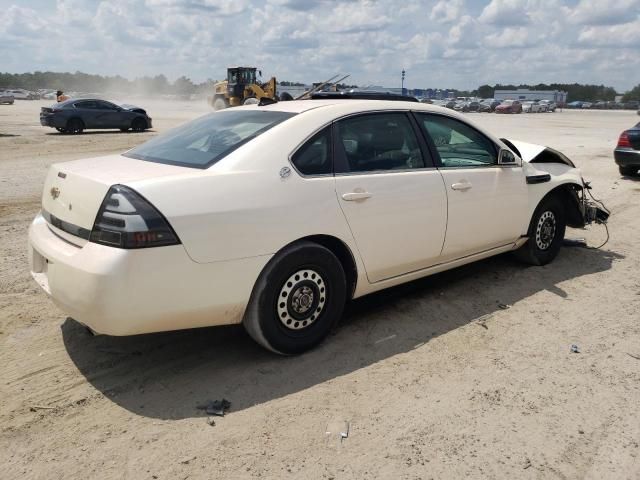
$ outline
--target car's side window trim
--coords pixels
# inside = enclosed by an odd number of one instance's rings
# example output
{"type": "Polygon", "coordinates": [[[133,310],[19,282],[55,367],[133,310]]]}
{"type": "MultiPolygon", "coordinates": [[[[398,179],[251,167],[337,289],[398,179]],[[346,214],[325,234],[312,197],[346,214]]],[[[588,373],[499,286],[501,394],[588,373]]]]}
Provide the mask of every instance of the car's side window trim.
{"type": "Polygon", "coordinates": [[[333,177],[335,169],[334,168],[335,161],[334,148],[334,132],[332,123],[329,123],[315,130],[296,146],[294,150],[289,154],[288,159],[289,162],[292,167],[301,177],[306,178],[333,177]],[[293,160],[297,153],[306,146],[309,141],[325,130],[328,130],[329,140],[328,144],[330,159],[329,159],[331,166],[330,172],[319,174],[304,174],[297,168],[293,160]]]}
{"type": "Polygon", "coordinates": [[[455,117],[432,112],[412,111],[412,113],[424,139],[428,145],[434,159],[437,168],[457,169],[502,168],[497,162],[497,158],[500,148],[495,142],[473,126],[455,117]],[[449,119],[460,122],[484,138],[485,138],[488,143],[493,146],[494,154],[496,159],[495,163],[479,165],[449,166],[445,166],[442,161],[441,157],[431,136],[419,118],[421,116],[439,117],[440,118],[449,119]]]}
{"type": "Polygon", "coordinates": [[[430,152],[424,150],[424,146],[421,142],[421,134],[416,130],[416,126],[412,120],[409,110],[379,110],[377,111],[365,112],[347,115],[338,119],[335,119],[332,127],[334,176],[341,176],[365,175],[380,174],[418,172],[428,170],[433,170],[436,168],[431,155],[425,155],[430,152]],[[338,123],[343,120],[366,116],[386,114],[399,114],[403,114],[407,119],[411,127],[410,127],[418,144],[424,166],[416,168],[396,169],[387,169],[360,171],[351,171],[346,156],[345,152],[340,140],[340,136],[338,130],[338,123]]]}

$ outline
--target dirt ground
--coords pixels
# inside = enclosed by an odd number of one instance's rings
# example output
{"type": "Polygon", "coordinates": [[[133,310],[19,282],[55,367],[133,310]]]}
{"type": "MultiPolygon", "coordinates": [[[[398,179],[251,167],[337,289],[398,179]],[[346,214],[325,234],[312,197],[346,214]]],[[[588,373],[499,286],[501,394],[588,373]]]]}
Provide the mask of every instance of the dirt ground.
{"type": "MultiPolygon", "coordinates": [[[[640,473],[640,179],[621,178],[611,156],[618,134],[640,120],[634,112],[595,111],[513,115],[472,114],[472,118],[500,136],[554,146],[573,159],[612,212],[609,243],[601,250],[564,247],[556,261],[545,267],[524,267],[507,256],[497,257],[358,300],[350,305],[342,326],[318,349],[297,358],[278,358],[255,345],[240,327],[215,328],[123,338],[93,337],[57,309],[29,276],[26,251],[28,224],[37,212],[46,168],[54,162],[122,151],[170,127],[208,111],[206,104],[142,102],[154,119],[154,130],[143,134],[102,132],[65,137],[38,125],[38,111],[45,102],[17,102],[0,110],[0,478],[200,479],[287,478],[428,479],[459,478],[576,479],[639,479],[640,473]],[[232,401],[230,412],[211,426],[197,404],[222,397],[232,401]],[[338,438],[344,422],[349,424],[348,438],[338,438]],[[580,353],[570,353],[571,344],[579,345],[580,353]]],[[[600,226],[584,231],[568,231],[568,236],[584,236],[592,246],[602,243],[606,232],[600,226]]]]}

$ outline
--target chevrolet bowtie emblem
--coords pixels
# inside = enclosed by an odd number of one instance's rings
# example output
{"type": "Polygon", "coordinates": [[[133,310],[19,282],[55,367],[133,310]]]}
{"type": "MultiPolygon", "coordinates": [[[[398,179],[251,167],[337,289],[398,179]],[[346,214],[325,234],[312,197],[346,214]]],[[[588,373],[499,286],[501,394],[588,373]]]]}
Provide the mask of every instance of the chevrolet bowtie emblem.
{"type": "Polygon", "coordinates": [[[50,193],[53,199],[59,198],[60,192],[59,188],[55,187],[52,187],[50,191],[50,193]]]}

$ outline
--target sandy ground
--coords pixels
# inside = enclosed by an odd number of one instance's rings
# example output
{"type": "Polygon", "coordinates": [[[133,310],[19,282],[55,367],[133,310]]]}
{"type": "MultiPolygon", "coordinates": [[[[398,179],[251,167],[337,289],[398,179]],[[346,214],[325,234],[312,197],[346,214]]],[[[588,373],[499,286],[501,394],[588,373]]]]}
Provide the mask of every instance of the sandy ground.
{"type": "MultiPolygon", "coordinates": [[[[564,152],[583,169],[595,192],[612,210],[610,242],[601,250],[564,248],[555,262],[542,268],[524,267],[503,255],[356,301],[350,305],[342,326],[320,348],[297,358],[275,357],[255,345],[240,327],[214,328],[125,338],[93,337],[57,309],[29,277],[26,253],[27,227],[37,210],[46,168],[53,162],[121,151],[207,110],[204,104],[144,102],[154,119],[155,130],[142,134],[103,133],[63,136],[38,125],[39,101],[0,107],[0,478],[198,479],[287,478],[427,479],[431,478],[640,479],[640,241],[640,180],[620,177],[611,155],[619,132],[640,120],[633,112],[572,112],[507,116],[476,114],[473,118],[500,136],[547,144],[564,152]],[[223,397],[233,402],[230,412],[211,426],[196,404],[223,397]],[[348,437],[340,441],[334,432],[342,422],[349,422],[348,437]],[[581,354],[570,353],[570,344],[578,344],[581,354]]],[[[601,226],[569,233],[597,245],[606,237],[601,226]]]]}

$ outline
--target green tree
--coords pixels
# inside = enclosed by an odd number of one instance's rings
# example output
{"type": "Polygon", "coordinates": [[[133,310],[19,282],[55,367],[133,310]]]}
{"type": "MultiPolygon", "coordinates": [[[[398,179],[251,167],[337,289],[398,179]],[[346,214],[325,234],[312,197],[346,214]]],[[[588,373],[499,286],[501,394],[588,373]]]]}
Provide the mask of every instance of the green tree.
{"type": "Polygon", "coordinates": [[[627,92],[626,92],[622,98],[623,103],[624,102],[631,101],[640,101],[640,84],[639,84],[634,87],[634,88],[627,92]]]}

